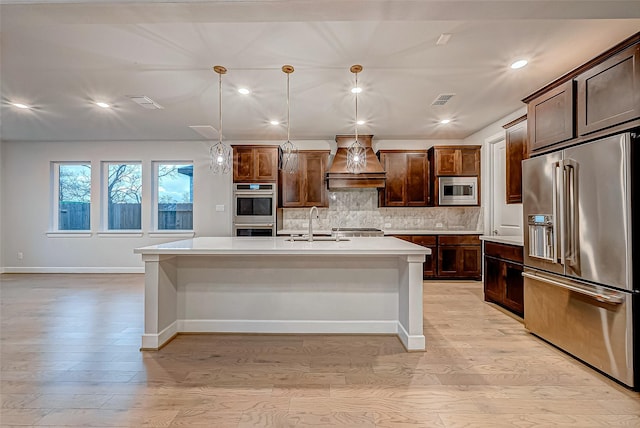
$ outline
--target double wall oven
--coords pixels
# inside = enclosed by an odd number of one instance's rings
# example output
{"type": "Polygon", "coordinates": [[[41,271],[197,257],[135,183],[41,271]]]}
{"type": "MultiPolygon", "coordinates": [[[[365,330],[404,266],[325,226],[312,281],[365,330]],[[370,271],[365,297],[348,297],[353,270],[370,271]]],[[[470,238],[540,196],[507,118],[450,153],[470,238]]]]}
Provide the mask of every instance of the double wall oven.
{"type": "Polygon", "coordinates": [[[233,236],[275,236],[276,226],[276,207],[277,202],[276,183],[234,183],[234,189],[233,236]]]}

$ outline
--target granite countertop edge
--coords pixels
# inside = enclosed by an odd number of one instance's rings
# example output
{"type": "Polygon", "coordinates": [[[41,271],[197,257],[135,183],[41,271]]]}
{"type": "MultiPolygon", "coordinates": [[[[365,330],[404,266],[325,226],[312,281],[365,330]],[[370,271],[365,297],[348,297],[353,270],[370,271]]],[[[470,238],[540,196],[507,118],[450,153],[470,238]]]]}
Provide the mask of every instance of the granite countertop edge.
{"type": "MultiPolygon", "coordinates": [[[[383,231],[385,236],[398,235],[482,235],[483,231],[476,230],[454,229],[384,229],[383,231]]],[[[304,235],[308,234],[308,229],[282,229],[277,231],[277,235],[304,235]]],[[[313,235],[332,235],[332,230],[322,229],[315,230],[314,228],[313,235]]]]}
{"type": "Polygon", "coordinates": [[[520,246],[524,245],[522,237],[518,236],[501,236],[487,235],[480,236],[480,240],[486,241],[505,244],[520,246]]]}

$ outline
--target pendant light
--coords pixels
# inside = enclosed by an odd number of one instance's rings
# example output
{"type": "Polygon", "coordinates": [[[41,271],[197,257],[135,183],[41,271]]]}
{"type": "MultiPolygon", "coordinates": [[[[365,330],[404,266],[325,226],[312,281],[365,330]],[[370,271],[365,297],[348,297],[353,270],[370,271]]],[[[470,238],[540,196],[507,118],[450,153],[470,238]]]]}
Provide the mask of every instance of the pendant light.
{"type": "Polygon", "coordinates": [[[283,65],[282,70],[287,76],[287,139],[285,143],[281,145],[280,156],[280,169],[285,172],[291,174],[296,173],[298,169],[298,149],[290,140],[290,74],[294,72],[294,67],[290,65],[283,65]]]}
{"type": "Polygon", "coordinates": [[[358,81],[358,73],[362,71],[363,67],[360,65],[353,65],[350,69],[351,72],[355,74],[355,141],[347,148],[347,170],[352,173],[357,174],[363,171],[366,167],[366,152],[364,147],[360,143],[358,139],[358,94],[359,90],[358,81]]]}
{"type": "Polygon", "coordinates": [[[222,141],[222,74],[226,74],[227,70],[224,66],[214,66],[213,69],[219,76],[219,129],[218,127],[219,141],[215,145],[211,146],[209,151],[210,157],[210,169],[216,174],[227,174],[230,172],[232,164],[232,151],[231,147],[222,141]]]}

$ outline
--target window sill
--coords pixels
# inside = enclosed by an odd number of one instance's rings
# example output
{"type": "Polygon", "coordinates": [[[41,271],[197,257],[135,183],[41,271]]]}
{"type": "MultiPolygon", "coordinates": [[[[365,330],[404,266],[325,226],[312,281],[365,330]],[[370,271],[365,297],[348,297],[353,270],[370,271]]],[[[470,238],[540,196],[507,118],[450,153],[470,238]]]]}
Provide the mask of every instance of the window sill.
{"type": "Polygon", "coordinates": [[[45,236],[52,238],[82,238],[91,237],[92,233],[88,231],[56,231],[52,232],[47,232],[45,236]]]}
{"type": "Polygon", "coordinates": [[[143,232],[135,231],[102,231],[104,232],[100,232],[96,235],[99,237],[116,238],[126,238],[141,237],[143,236],[143,232]]]}
{"type": "Polygon", "coordinates": [[[148,236],[154,238],[193,238],[195,234],[193,231],[155,231],[150,233],[149,231],[148,236]]]}

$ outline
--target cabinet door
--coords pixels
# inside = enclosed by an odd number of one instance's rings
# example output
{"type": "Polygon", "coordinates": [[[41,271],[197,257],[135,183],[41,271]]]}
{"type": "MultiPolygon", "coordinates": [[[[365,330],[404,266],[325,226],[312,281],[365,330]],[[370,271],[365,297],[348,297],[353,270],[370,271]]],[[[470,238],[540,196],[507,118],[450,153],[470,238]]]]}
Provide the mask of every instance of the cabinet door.
{"type": "Polygon", "coordinates": [[[429,168],[428,164],[427,153],[410,153],[406,154],[406,188],[405,192],[406,196],[406,206],[427,206],[429,202],[429,187],[428,180],[429,168]]]}
{"type": "Polygon", "coordinates": [[[575,79],[578,85],[577,93],[578,134],[584,135],[640,117],[640,44],[629,48],[587,71],[581,74],[575,79]]]}
{"type": "Polygon", "coordinates": [[[458,171],[457,175],[470,176],[474,176],[479,175],[480,165],[480,153],[479,149],[475,148],[462,148],[458,157],[459,160],[458,171]]]}
{"type": "Polygon", "coordinates": [[[244,182],[253,181],[253,167],[254,157],[253,148],[247,147],[233,147],[234,154],[233,169],[234,173],[233,182],[244,182]]]}
{"type": "Polygon", "coordinates": [[[437,264],[437,240],[436,236],[424,235],[414,235],[413,238],[413,242],[418,245],[431,249],[431,254],[425,256],[425,261],[423,265],[423,278],[431,278],[435,277],[437,272],[436,268],[437,264]]]}
{"type": "Polygon", "coordinates": [[[456,149],[440,148],[436,149],[435,158],[436,165],[435,166],[435,174],[439,176],[446,176],[457,175],[459,170],[460,160],[459,161],[460,154],[460,150],[456,149]]]}
{"type": "Polygon", "coordinates": [[[485,257],[484,262],[484,293],[485,301],[489,301],[499,303],[503,302],[504,296],[505,283],[504,272],[504,263],[499,260],[489,257],[485,257]]]}
{"type": "Polygon", "coordinates": [[[407,154],[403,153],[381,153],[381,162],[386,173],[386,182],[384,192],[384,206],[405,206],[406,194],[407,158],[407,154]]]}
{"type": "Polygon", "coordinates": [[[528,128],[529,151],[532,152],[569,139],[573,138],[575,134],[574,132],[573,87],[573,81],[569,81],[545,93],[529,102],[527,115],[529,123],[528,128]]]}
{"type": "MultiPolygon", "coordinates": [[[[279,199],[282,207],[304,207],[304,202],[302,188],[303,185],[302,180],[303,175],[301,174],[300,169],[296,172],[291,174],[287,172],[280,171],[279,182],[279,199]]],[[[303,164],[299,163],[299,167],[303,164]]]]}
{"type": "Polygon", "coordinates": [[[474,278],[479,278],[481,275],[481,259],[482,261],[481,246],[462,246],[458,248],[458,272],[461,277],[474,278]]]}
{"type": "Polygon", "coordinates": [[[458,269],[458,249],[461,247],[455,246],[448,246],[438,245],[438,254],[437,271],[439,277],[454,277],[459,276],[458,269]]]}
{"type": "Polygon", "coordinates": [[[309,152],[304,154],[303,160],[304,167],[300,169],[303,175],[303,181],[304,185],[302,191],[305,205],[310,207],[313,206],[323,207],[328,206],[327,190],[325,183],[325,175],[329,152],[309,152]]]}
{"type": "Polygon", "coordinates": [[[522,203],[522,160],[524,159],[526,151],[527,133],[526,120],[506,129],[506,204],[517,203],[522,203]]]}
{"type": "Polygon", "coordinates": [[[273,147],[266,147],[264,148],[254,148],[254,163],[253,180],[258,181],[276,181],[278,174],[278,149],[273,147]]]}
{"type": "Polygon", "coordinates": [[[522,276],[523,267],[520,265],[507,262],[503,262],[504,268],[504,280],[505,284],[504,297],[504,305],[509,309],[522,317],[524,314],[524,280],[522,276]]]}

